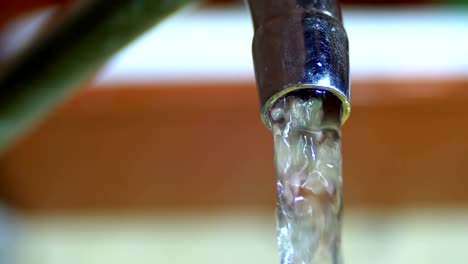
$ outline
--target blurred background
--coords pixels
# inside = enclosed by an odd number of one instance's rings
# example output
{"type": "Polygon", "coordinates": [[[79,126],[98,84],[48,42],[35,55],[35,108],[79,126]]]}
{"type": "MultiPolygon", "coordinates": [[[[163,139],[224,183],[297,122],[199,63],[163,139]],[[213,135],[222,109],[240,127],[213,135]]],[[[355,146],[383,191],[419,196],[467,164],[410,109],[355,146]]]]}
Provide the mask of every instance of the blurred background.
{"type": "MultiPolygon", "coordinates": [[[[278,263],[274,212],[275,206],[275,181],[271,133],[261,123],[254,79],[250,47],[253,32],[250,17],[242,1],[217,0],[190,5],[148,32],[114,57],[68,101],[0,157],[0,263],[29,264],[86,263],[278,263]]],[[[468,161],[468,1],[350,1],[344,1],[343,15],[350,42],[352,81],[352,113],[343,130],[345,207],[343,246],[346,263],[414,264],[419,263],[466,263],[468,256],[468,174],[465,168],[468,161]]],[[[0,11],[0,63],[4,66],[24,47],[34,34],[53,20],[58,1],[16,1],[2,4],[0,11]]]]}

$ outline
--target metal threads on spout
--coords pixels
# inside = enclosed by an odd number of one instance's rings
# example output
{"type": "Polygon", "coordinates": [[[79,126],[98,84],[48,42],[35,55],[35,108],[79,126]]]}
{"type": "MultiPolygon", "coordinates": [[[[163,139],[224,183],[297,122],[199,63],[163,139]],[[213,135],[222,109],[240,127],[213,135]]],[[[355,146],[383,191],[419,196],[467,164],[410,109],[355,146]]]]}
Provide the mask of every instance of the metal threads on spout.
{"type": "Polygon", "coordinates": [[[304,89],[314,89],[328,91],[340,99],[342,110],[342,124],[349,116],[350,110],[349,60],[347,36],[342,22],[340,9],[337,1],[320,0],[316,1],[304,0],[248,0],[251,11],[255,29],[255,34],[253,44],[253,56],[258,90],[262,112],[262,119],[267,128],[271,127],[268,115],[271,106],[280,98],[293,91],[304,89]]]}

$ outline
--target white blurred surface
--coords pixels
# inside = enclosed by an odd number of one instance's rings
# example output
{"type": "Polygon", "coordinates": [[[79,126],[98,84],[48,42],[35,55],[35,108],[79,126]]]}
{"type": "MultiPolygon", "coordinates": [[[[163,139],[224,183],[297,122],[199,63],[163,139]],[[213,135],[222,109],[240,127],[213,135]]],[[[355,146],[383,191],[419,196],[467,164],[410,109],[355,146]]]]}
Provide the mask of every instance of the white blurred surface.
{"type": "MultiPolygon", "coordinates": [[[[141,81],[159,81],[163,82],[172,81],[238,81],[253,80],[254,76],[251,54],[251,46],[253,31],[250,17],[246,9],[215,9],[198,11],[189,10],[179,13],[149,32],[115,57],[104,69],[98,79],[98,83],[115,83],[141,81]]],[[[350,46],[351,73],[353,79],[369,79],[466,78],[468,73],[468,15],[464,11],[437,9],[419,9],[372,10],[345,9],[344,14],[345,26],[349,36],[350,46]]]]}
{"type": "MultiPolygon", "coordinates": [[[[253,81],[254,75],[251,51],[253,28],[247,8],[204,9],[187,8],[155,27],[115,56],[104,68],[98,76],[97,84],[106,84],[145,82],[242,81],[253,81]]],[[[383,9],[345,9],[343,15],[350,42],[351,73],[353,79],[460,79],[468,79],[468,11],[462,10],[437,8],[383,9]]],[[[14,22],[0,34],[0,62],[4,61],[23,48],[53,11],[52,8],[18,20],[14,22]]]]}
{"type": "MultiPolygon", "coordinates": [[[[274,215],[243,212],[224,213],[182,214],[125,217],[121,216],[94,217],[72,216],[65,217],[25,218],[21,225],[22,232],[20,238],[19,264],[73,264],[77,263],[98,264],[104,263],[123,264],[169,263],[173,264],[192,263],[214,264],[265,263],[279,263],[275,237],[274,215]]],[[[424,210],[397,211],[392,213],[356,211],[346,214],[343,238],[345,263],[354,264],[420,264],[434,263],[455,264],[464,263],[468,257],[468,210],[424,210]]]]}

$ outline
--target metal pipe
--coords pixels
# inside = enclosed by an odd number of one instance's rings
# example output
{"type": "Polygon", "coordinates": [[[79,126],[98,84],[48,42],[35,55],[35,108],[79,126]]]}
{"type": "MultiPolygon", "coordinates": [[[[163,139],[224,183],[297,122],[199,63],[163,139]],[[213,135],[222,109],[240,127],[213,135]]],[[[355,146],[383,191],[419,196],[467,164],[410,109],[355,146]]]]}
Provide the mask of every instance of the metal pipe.
{"type": "Polygon", "coordinates": [[[349,55],[348,50],[348,39],[342,21],[340,7],[337,0],[249,0],[248,3],[250,8],[254,26],[253,55],[254,65],[263,122],[268,128],[272,127],[268,117],[271,106],[280,98],[293,91],[304,89],[315,89],[328,91],[341,100],[342,121],[344,124],[350,113],[349,55]]]}

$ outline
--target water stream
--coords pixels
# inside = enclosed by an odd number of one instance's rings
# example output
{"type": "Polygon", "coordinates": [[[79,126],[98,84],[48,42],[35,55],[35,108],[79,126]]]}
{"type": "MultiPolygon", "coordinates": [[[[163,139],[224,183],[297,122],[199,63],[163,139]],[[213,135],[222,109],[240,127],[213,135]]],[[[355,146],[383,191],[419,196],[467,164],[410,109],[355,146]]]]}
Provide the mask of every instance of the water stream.
{"type": "Polygon", "coordinates": [[[273,106],[270,112],[270,117],[274,139],[277,180],[278,203],[277,208],[278,244],[282,264],[342,264],[340,244],[342,207],[341,125],[340,120],[340,107],[338,99],[326,92],[311,90],[295,92],[280,100],[273,106]]]}

